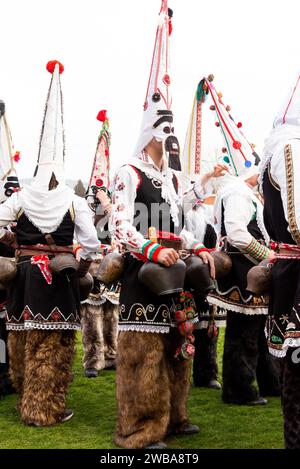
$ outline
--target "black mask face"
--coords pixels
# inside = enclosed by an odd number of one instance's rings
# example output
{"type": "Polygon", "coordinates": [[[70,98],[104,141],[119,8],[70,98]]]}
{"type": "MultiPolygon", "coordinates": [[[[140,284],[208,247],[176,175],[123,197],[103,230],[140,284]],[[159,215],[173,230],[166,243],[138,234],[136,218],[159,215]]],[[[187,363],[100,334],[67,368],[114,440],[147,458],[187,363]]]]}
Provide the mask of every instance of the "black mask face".
{"type": "Polygon", "coordinates": [[[175,170],[181,171],[180,153],[180,149],[179,142],[176,136],[175,135],[171,135],[166,138],[165,143],[165,151],[168,157],[168,163],[169,167],[175,170]]]}

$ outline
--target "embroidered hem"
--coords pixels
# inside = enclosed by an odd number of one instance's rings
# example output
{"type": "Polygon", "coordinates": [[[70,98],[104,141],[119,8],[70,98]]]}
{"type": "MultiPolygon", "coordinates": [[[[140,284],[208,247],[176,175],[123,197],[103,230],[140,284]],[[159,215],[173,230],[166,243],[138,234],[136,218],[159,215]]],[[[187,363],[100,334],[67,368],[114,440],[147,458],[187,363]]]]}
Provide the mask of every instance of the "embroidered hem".
{"type": "Polygon", "coordinates": [[[236,304],[232,304],[230,301],[222,300],[218,298],[209,296],[208,300],[210,305],[211,304],[222,308],[226,311],[230,311],[247,315],[267,315],[268,313],[268,308],[266,307],[240,306],[236,304]]]}
{"type": "Polygon", "coordinates": [[[283,344],[279,346],[277,346],[271,342],[269,340],[268,343],[269,353],[274,356],[278,358],[283,358],[287,355],[288,348],[296,348],[294,349],[300,348],[300,338],[286,338],[283,344]]]}

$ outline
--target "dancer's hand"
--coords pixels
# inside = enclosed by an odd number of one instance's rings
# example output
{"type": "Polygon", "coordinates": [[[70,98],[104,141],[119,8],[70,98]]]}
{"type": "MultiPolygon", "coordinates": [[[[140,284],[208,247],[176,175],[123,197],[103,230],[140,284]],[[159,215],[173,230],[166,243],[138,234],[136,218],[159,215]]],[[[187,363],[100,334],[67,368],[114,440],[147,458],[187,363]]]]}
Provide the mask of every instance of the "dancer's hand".
{"type": "Polygon", "coordinates": [[[268,262],[273,263],[277,262],[276,261],[276,253],[272,250],[270,250],[269,255],[267,258],[268,262]]]}
{"type": "Polygon", "coordinates": [[[103,190],[99,190],[96,195],[96,197],[99,201],[104,209],[110,206],[110,199],[108,195],[103,190]]]}
{"type": "Polygon", "coordinates": [[[208,252],[204,251],[201,251],[198,256],[200,257],[205,264],[209,264],[210,271],[210,275],[212,279],[215,279],[216,275],[215,269],[215,265],[213,257],[208,252]]]}
{"type": "Polygon", "coordinates": [[[179,255],[176,250],[175,250],[171,248],[164,248],[159,252],[157,260],[158,262],[159,263],[167,267],[169,267],[175,264],[179,258],[179,255]]]}

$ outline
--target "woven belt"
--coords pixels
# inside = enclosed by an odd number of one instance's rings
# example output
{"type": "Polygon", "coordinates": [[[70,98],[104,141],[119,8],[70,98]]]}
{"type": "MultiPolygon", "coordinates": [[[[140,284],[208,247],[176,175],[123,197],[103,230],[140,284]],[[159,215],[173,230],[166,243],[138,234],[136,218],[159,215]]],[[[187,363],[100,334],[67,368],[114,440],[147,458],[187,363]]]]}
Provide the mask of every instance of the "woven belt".
{"type": "Polygon", "coordinates": [[[270,248],[276,252],[276,258],[279,259],[293,259],[300,260],[300,246],[286,243],[279,243],[271,241],[270,244],[270,248]]]}
{"type": "Polygon", "coordinates": [[[73,248],[71,247],[65,246],[61,247],[57,246],[53,249],[46,245],[31,245],[27,246],[23,245],[20,245],[18,249],[16,251],[16,258],[20,257],[29,256],[43,255],[67,254],[73,254],[73,248]]]}

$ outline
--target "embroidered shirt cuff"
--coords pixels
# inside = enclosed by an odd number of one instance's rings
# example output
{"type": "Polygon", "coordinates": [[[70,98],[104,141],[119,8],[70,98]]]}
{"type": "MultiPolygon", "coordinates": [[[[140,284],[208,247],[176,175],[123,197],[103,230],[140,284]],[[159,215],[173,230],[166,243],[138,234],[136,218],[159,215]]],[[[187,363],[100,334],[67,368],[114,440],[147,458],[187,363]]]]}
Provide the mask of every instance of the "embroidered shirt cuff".
{"type": "Polygon", "coordinates": [[[159,253],[164,247],[158,244],[151,241],[148,241],[144,243],[141,250],[141,254],[147,258],[149,260],[157,263],[157,261],[159,253]]]}
{"type": "Polygon", "coordinates": [[[192,250],[195,255],[199,255],[202,252],[209,252],[209,248],[208,250],[202,243],[196,242],[192,244],[192,250]]]}
{"type": "Polygon", "coordinates": [[[255,238],[252,238],[252,240],[249,244],[245,249],[245,253],[246,253],[258,261],[262,261],[268,258],[270,251],[267,247],[258,242],[255,238]]]}

